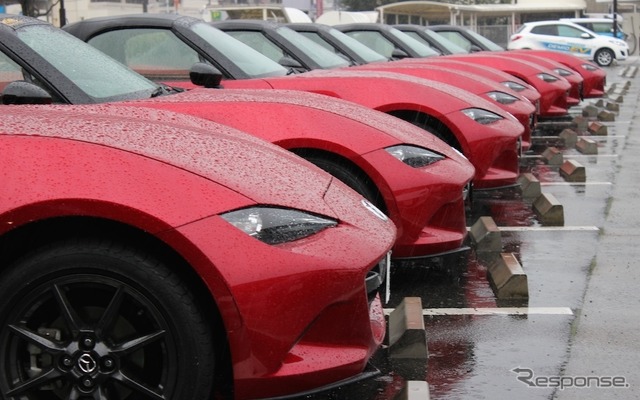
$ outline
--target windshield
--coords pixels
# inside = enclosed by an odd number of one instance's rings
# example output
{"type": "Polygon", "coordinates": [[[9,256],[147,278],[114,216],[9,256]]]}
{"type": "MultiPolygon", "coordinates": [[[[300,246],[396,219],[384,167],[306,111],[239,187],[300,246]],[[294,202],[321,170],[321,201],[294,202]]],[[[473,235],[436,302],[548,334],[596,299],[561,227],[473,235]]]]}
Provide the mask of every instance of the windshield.
{"type": "Polygon", "coordinates": [[[427,29],[423,31],[425,35],[435,42],[439,44],[445,48],[453,54],[465,54],[469,52],[443,36],[439,35],[436,33],[427,29]]]}
{"type": "Polygon", "coordinates": [[[294,46],[302,51],[318,65],[321,69],[331,69],[335,68],[346,67],[350,65],[348,61],[295,31],[287,27],[279,27],[277,30],[279,34],[292,43],[294,46]]]}
{"type": "Polygon", "coordinates": [[[199,36],[205,40],[227,58],[232,63],[245,73],[248,77],[253,78],[272,76],[279,76],[287,74],[287,69],[254,49],[224,32],[206,23],[197,23],[192,26],[192,30],[199,36]]]}
{"type": "Polygon", "coordinates": [[[429,47],[397,29],[393,28],[389,30],[393,36],[410,48],[415,52],[421,57],[426,57],[439,56],[439,53],[429,47]]]}
{"type": "Polygon", "coordinates": [[[468,34],[474,38],[479,42],[483,44],[483,46],[490,50],[491,51],[502,51],[506,50],[492,41],[481,35],[471,30],[467,30],[468,34]]]}
{"type": "Polygon", "coordinates": [[[351,37],[336,29],[330,29],[329,31],[330,35],[334,37],[346,46],[364,60],[368,63],[380,62],[385,61],[389,61],[386,57],[379,53],[366,46],[357,40],[351,37]]]}
{"type": "Polygon", "coordinates": [[[18,37],[35,52],[41,56],[82,91],[97,102],[143,98],[148,97],[157,90],[159,86],[124,66],[98,50],[67,33],[48,25],[32,25],[17,31],[18,37]]]}

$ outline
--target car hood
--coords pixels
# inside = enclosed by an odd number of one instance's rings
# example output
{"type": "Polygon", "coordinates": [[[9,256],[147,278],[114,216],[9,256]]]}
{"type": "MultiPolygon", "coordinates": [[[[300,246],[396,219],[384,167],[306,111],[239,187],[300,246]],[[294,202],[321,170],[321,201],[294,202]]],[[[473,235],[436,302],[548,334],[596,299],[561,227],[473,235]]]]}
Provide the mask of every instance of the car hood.
{"type": "MultiPolygon", "coordinates": [[[[127,104],[147,106],[161,105],[165,109],[172,109],[171,104],[175,104],[175,109],[181,112],[189,112],[204,118],[215,120],[216,116],[216,103],[237,103],[239,107],[233,107],[239,114],[244,112],[241,103],[249,102],[256,103],[268,103],[282,106],[283,117],[293,105],[319,110],[324,113],[326,118],[341,119],[349,119],[374,129],[388,138],[382,143],[378,141],[378,148],[404,143],[418,145],[440,153],[450,158],[460,160],[460,155],[444,142],[432,135],[425,135],[423,130],[409,123],[375,110],[350,102],[327,96],[295,90],[231,89],[218,90],[212,89],[195,89],[174,95],[162,96],[153,99],[131,102],[127,104]],[[185,104],[198,104],[191,107],[184,107],[185,104]]],[[[287,124],[286,118],[270,118],[270,124],[287,124]]]]}
{"type": "Polygon", "coordinates": [[[92,143],[140,155],[189,171],[226,187],[259,204],[274,204],[310,211],[324,215],[335,216],[335,212],[321,199],[325,196],[333,179],[330,175],[298,157],[276,146],[231,128],[202,119],[174,113],[144,108],[125,107],[115,103],[111,105],[71,106],[2,106],[2,117],[0,121],[0,130],[3,134],[44,136],[92,143]]]}
{"type": "MultiPolygon", "coordinates": [[[[331,70],[315,70],[293,76],[271,78],[267,79],[272,85],[279,80],[280,84],[275,87],[283,87],[282,83],[308,80],[307,85],[316,85],[306,90],[319,89],[333,90],[340,94],[339,86],[344,85],[343,80],[347,80],[351,86],[358,80],[362,81],[361,96],[366,97],[368,93],[375,90],[379,87],[384,87],[379,82],[388,81],[393,85],[396,81],[405,86],[402,90],[414,90],[419,93],[426,88],[437,91],[438,102],[443,105],[448,103],[454,104],[457,109],[472,107],[480,107],[504,116],[504,112],[492,103],[468,91],[456,86],[433,80],[394,72],[378,70],[358,70],[335,69],[331,70]]],[[[395,94],[387,93],[390,102],[395,102],[407,97],[406,93],[395,94]]],[[[431,97],[422,101],[435,101],[431,97]]],[[[388,90],[388,87],[383,89],[388,90]]]]}

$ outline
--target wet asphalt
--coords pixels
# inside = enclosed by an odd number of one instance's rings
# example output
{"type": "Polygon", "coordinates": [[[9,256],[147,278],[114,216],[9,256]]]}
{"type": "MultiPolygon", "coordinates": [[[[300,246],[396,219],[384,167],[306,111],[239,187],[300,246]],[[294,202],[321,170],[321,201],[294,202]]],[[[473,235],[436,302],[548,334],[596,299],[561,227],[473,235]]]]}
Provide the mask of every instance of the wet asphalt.
{"type": "Polygon", "coordinates": [[[481,217],[491,217],[499,229],[503,253],[514,255],[527,277],[528,299],[511,300],[498,297],[489,282],[487,270],[497,255],[481,253],[481,243],[472,245],[473,250],[467,260],[444,271],[431,268],[410,268],[392,271],[391,296],[384,309],[390,314],[405,297],[419,298],[422,303],[428,358],[393,360],[386,346],[377,353],[372,363],[380,371],[375,377],[356,384],[342,386],[319,395],[304,397],[310,399],[601,399],[640,399],[640,256],[640,92],[640,58],[633,57],[607,69],[607,96],[598,104],[598,99],[587,99],[571,110],[567,118],[541,122],[534,135],[532,149],[521,158],[521,172],[531,174],[540,182],[541,194],[551,194],[562,206],[564,224],[560,226],[545,224],[533,204],[537,197],[529,198],[518,188],[477,193],[467,218],[469,228],[481,217]],[[562,131],[568,128],[597,145],[597,154],[588,154],[560,139],[562,131]],[[585,182],[571,182],[559,172],[567,160],[584,169],[586,177],[585,182]],[[588,105],[613,117],[614,121],[603,121],[588,115],[586,130],[584,111],[588,105]],[[552,146],[563,156],[561,165],[544,154],[552,146]],[[594,135],[593,126],[606,130],[606,135],[594,135]],[[421,390],[425,381],[429,391],[421,390]],[[575,124],[581,116],[583,124],[575,124]]]}

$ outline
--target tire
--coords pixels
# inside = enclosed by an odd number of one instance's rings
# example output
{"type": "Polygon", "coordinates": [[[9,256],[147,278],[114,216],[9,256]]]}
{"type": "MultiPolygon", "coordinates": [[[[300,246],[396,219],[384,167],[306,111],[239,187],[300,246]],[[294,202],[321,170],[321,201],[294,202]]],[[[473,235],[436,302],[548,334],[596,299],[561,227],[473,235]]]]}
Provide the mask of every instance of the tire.
{"type": "Polygon", "coordinates": [[[197,305],[186,286],[162,263],[147,254],[105,241],[78,240],[61,243],[37,250],[10,265],[0,276],[0,397],[4,399],[110,399],[124,400],[153,399],[210,399],[214,372],[214,359],[211,327],[204,321],[197,305]]]}
{"type": "Polygon", "coordinates": [[[600,49],[595,53],[594,60],[599,66],[610,66],[613,62],[615,58],[614,52],[607,48],[602,48],[604,49],[600,49]]]}

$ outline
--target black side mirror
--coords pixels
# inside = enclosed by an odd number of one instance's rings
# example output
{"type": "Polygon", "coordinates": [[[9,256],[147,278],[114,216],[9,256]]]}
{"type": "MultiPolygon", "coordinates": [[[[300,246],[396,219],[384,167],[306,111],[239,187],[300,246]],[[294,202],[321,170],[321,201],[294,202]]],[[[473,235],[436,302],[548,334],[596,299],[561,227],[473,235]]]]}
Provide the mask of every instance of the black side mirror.
{"type": "Polygon", "coordinates": [[[286,68],[292,68],[298,70],[302,69],[303,70],[305,69],[301,63],[291,57],[285,56],[281,58],[278,61],[279,64],[286,68]]]}
{"type": "Polygon", "coordinates": [[[391,59],[394,60],[402,59],[410,57],[409,56],[409,54],[402,50],[397,48],[396,48],[392,51],[391,55],[391,59]]]}
{"type": "Polygon", "coordinates": [[[24,81],[14,81],[7,85],[1,94],[2,104],[7,105],[30,104],[52,104],[52,97],[48,92],[35,84],[24,81]]]}
{"type": "Polygon", "coordinates": [[[193,65],[190,70],[189,74],[191,82],[195,85],[202,86],[206,88],[222,88],[221,84],[222,78],[222,73],[215,67],[209,64],[199,62],[193,65]]]}

